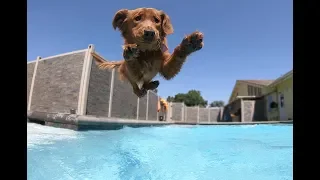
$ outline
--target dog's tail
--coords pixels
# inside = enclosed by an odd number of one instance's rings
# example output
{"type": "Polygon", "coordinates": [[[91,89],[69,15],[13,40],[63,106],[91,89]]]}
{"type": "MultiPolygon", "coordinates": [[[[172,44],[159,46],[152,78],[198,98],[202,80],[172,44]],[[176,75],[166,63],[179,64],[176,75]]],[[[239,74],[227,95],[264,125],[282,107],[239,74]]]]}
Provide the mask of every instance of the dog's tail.
{"type": "Polygon", "coordinates": [[[119,67],[123,62],[124,61],[119,61],[117,62],[105,62],[101,63],[98,65],[100,69],[111,69],[119,67]]]}
{"type": "Polygon", "coordinates": [[[112,62],[105,61],[99,58],[94,58],[96,62],[97,66],[98,64],[99,69],[111,69],[119,67],[123,62],[123,59],[122,61],[112,62]]]}

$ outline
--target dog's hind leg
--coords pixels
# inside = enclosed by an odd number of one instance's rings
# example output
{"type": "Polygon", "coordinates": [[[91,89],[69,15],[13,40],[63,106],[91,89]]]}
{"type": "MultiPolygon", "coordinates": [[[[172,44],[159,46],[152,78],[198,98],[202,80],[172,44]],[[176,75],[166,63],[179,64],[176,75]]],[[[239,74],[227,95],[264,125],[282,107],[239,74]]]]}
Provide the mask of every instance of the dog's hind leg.
{"type": "Polygon", "coordinates": [[[147,89],[143,88],[140,89],[138,85],[137,86],[136,82],[133,81],[128,78],[129,81],[132,86],[134,94],[135,94],[140,98],[146,95],[147,93],[147,89]]]}
{"type": "Polygon", "coordinates": [[[133,77],[126,75],[127,71],[124,75],[126,78],[130,83],[133,89],[134,94],[135,94],[140,98],[146,95],[147,93],[147,89],[143,88],[140,89],[140,88],[134,79],[131,78],[133,77]]]}

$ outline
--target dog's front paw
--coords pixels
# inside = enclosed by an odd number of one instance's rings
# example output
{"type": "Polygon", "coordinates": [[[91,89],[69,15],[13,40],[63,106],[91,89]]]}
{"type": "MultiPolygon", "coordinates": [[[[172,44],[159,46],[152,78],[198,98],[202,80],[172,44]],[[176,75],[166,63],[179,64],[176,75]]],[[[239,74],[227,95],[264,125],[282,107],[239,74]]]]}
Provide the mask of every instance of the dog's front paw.
{"type": "Polygon", "coordinates": [[[136,44],[130,44],[123,46],[124,51],[123,52],[123,56],[126,61],[129,61],[136,60],[139,55],[139,49],[138,49],[136,44]]]}
{"type": "Polygon", "coordinates": [[[203,41],[203,37],[204,37],[203,33],[197,31],[185,37],[181,43],[181,47],[182,51],[186,53],[186,54],[190,54],[201,49],[202,48],[204,44],[203,41]]]}

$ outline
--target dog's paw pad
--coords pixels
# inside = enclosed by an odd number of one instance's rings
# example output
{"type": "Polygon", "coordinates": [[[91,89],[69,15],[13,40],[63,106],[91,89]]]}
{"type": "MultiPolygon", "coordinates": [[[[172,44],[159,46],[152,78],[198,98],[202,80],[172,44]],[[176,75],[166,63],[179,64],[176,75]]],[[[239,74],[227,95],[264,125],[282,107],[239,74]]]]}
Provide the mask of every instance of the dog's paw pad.
{"type": "Polygon", "coordinates": [[[204,45],[203,40],[204,36],[203,33],[197,31],[189,35],[184,38],[181,44],[182,48],[189,53],[191,53],[199,50],[202,49],[203,45],[204,45]]]}
{"type": "Polygon", "coordinates": [[[123,56],[125,60],[133,60],[139,56],[139,48],[138,50],[137,45],[133,44],[129,44],[129,45],[124,46],[123,56]]]}

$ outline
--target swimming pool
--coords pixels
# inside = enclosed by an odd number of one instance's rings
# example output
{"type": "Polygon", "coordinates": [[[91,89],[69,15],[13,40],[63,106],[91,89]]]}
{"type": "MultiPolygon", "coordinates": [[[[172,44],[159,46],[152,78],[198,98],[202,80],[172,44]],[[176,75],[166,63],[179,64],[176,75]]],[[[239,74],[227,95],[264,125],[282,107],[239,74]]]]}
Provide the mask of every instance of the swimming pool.
{"type": "Polygon", "coordinates": [[[28,136],[27,175],[29,180],[122,180],[291,180],[293,175],[292,164],[292,150],[293,144],[292,139],[292,125],[273,125],[201,126],[168,126],[160,127],[128,128],[112,131],[93,131],[81,132],[44,126],[28,123],[28,136]]]}

